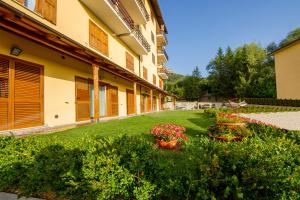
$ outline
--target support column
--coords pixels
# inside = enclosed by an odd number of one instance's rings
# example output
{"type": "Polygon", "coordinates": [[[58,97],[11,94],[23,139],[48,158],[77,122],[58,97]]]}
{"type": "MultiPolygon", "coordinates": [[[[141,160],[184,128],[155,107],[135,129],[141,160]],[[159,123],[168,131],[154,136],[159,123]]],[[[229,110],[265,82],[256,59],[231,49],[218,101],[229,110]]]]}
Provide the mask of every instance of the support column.
{"type": "Polygon", "coordinates": [[[92,64],[93,72],[93,77],[94,93],[94,120],[98,121],[99,119],[99,66],[96,64],[92,64]]]}
{"type": "Polygon", "coordinates": [[[161,94],[160,92],[158,97],[159,101],[158,99],[159,106],[158,104],[159,110],[160,112],[162,110],[161,105],[161,94]]]}
{"type": "Polygon", "coordinates": [[[134,105],[134,114],[137,114],[137,98],[136,100],[137,96],[137,83],[135,82],[133,83],[134,97],[134,103],[133,101],[134,105]]]}
{"type": "Polygon", "coordinates": [[[150,89],[150,102],[151,108],[151,112],[153,112],[153,91],[154,90],[150,89]]]}

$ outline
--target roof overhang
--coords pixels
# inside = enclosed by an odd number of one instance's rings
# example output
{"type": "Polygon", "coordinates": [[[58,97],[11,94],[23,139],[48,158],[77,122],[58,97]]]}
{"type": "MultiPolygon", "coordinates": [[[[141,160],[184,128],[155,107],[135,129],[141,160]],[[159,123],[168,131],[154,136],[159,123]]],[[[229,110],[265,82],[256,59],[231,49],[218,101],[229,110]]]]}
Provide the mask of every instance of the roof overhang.
{"type": "Polygon", "coordinates": [[[165,33],[168,33],[166,25],[164,21],[163,15],[161,10],[159,4],[158,0],[150,0],[152,6],[154,10],[158,23],[160,26],[164,26],[164,29],[165,33]]]}
{"type": "Polygon", "coordinates": [[[288,44],[281,46],[283,47],[278,48],[270,54],[272,55],[276,55],[275,54],[280,52],[291,47],[300,43],[300,38],[298,39],[297,39],[289,43],[286,43],[288,44]]]}
{"type": "Polygon", "coordinates": [[[31,17],[23,13],[17,9],[1,1],[0,2],[0,28],[13,33],[37,43],[43,45],[52,49],[73,57],[86,63],[91,64],[96,64],[100,66],[104,70],[130,81],[134,81],[143,86],[149,88],[156,90],[166,95],[169,95],[169,93],[156,86],[155,86],[128,70],[114,63],[110,60],[106,56],[96,52],[86,47],[74,40],[31,17]]]}

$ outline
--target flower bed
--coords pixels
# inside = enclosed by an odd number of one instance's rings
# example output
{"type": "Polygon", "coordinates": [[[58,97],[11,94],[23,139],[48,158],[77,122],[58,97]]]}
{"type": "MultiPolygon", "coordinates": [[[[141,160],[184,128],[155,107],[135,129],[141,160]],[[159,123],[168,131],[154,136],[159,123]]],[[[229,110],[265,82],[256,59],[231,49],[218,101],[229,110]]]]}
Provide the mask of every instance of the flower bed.
{"type": "Polygon", "coordinates": [[[174,124],[161,124],[153,127],[150,132],[156,138],[156,142],[159,147],[165,149],[180,149],[180,148],[182,144],[183,143],[188,140],[187,136],[183,133],[187,130],[182,126],[181,126],[174,124]]]}

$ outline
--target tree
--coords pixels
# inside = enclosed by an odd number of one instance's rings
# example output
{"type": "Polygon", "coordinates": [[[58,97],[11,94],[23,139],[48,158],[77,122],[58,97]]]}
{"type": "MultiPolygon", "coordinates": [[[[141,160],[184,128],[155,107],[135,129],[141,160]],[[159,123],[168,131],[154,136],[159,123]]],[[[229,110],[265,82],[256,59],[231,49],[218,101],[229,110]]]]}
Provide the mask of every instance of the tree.
{"type": "Polygon", "coordinates": [[[274,44],[270,44],[267,49],[265,49],[254,43],[250,43],[238,48],[234,52],[229,46],[224,54],[222,49],[220,47],[215,58],[211,60],[211,61],[207,67],[209,74],[208,81],[209,91],[214,95],[218,97],[232,98],[233,97],[275,97],[275,81],[274,58],[268,53],[272,51],[276,48],[274,44]]]}
{"type": "Polygon", "coordinates": [[[285,45],[298,39],[300,39],[300,28],[297,28],[288,33],[287,37],[280,42],[279,46],[281,47],[285,45]]]}
{"type": "Polygon", "coordinates": [[[196,66],[192,73],[192,77],[199,78],[201,78],[201,73],[198,67],[199,66],[196,66]]]}

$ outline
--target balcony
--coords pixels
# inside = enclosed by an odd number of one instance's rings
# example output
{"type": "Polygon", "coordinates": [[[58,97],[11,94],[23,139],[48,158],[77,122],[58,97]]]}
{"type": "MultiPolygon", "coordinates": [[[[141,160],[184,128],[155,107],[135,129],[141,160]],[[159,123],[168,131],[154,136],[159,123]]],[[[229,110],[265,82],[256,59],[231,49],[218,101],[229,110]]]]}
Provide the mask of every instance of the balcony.
{"type": "Polygon", "coordinates": [[[157,33],[157,45],[160,46],[166,46],[168,43],[167,37],[164,31],[159,31],[161,32],[157,33]]]}
{"type": "Polygon", "coordinates": [[[162,65],[159,65],[157,71],[158,69],[158,75],[161,79],[165,80],[168,79],[168,74],[167,76],[168,71],[166,67],[162,65]]]}
{"type": "Polygon", "coordinates": [[[143,1],[141,0],[123,0],[122,3],[126,9],[131,15],[132,18],[136,24],[145,24],[149,21],[150,17],[148,12],[147,11],[143,1]]]}
{"type": "Polygon", "coordinates": [[[158,48],[157,55],[158,64],[162,64],[168,61],[169,59],[169,58],[164,48],[160,47],[162,48],[158,48]]]}
{"type": "Polygon", "coordinates": [[[150,50],[150,45],[139,30],[135,26],[134,21],[129,14],[126,9],[123,5],[120,0],[100,0],[96,1],[92,0],[81,0],[84,5],[89,9],[114,32],[115,36],[116,35],[130,47],[133,51],[139,55],[147,54],[150,50]]]}

